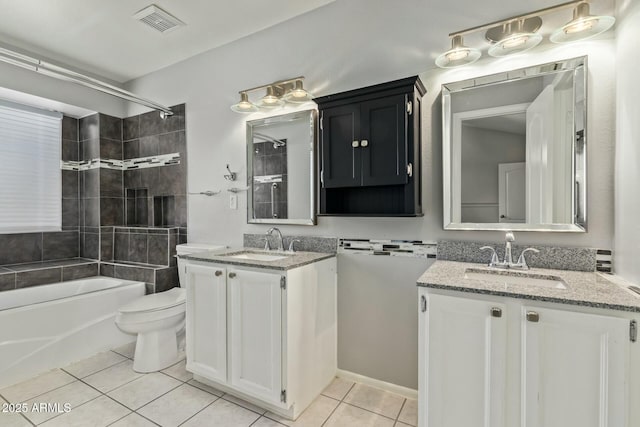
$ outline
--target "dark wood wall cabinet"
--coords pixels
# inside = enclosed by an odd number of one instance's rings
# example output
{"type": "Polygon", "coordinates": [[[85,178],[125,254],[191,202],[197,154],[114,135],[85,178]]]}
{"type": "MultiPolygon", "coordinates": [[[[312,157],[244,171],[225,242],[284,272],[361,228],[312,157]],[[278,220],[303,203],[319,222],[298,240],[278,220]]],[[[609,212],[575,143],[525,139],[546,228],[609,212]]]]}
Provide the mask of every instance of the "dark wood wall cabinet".
{"type": "Polygon", "coordinates": [[[319,191],[319,215],[386,216],[422,216],[420,167],[421,151],[421,100],[426,91],[419,78],[415,76],[409,78],[317,98],[315,100],[319,107],[320,120],[319,191]]]}

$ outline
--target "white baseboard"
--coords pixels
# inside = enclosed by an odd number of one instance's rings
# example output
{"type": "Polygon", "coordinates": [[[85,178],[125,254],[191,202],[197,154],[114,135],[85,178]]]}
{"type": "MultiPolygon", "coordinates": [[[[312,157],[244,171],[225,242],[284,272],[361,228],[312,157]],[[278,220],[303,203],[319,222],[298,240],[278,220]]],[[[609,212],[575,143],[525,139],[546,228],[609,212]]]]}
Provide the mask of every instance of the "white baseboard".
{"type": "Polygon", "coordinates": [[[338,369],[336,372],[336,376],[347,380],[363,384],[400,395],[406,398],[413,399],[418,399],[418,392],[417,390],[402,386],[379,380],[345,370],[338,369]]]}

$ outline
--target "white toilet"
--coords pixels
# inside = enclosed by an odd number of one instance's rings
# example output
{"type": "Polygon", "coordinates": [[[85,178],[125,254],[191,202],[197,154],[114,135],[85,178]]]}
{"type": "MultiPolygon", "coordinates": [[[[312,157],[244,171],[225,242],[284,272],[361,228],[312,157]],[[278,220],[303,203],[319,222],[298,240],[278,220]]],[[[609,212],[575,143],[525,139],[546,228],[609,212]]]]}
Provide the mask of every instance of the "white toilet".
{"type": "MultiPolygon", "coordinates": [[[[178,351],[178,336],[184,328],[185,324],[186,277],[184,269],[184,262],[178,258],[178,267],[180,287],[171,289],[167,291],[143,296],[127,304],[119,309],[115,321],[119,329],[126,333],[137,334],[137,339],[133,367],[134,371],[143,373],[159,371],[177,362],[179,358],[178,351]]],[[[182,255],[224,249],[226,246],[190,243],[176,246],[177,255],[182,255]]]]}

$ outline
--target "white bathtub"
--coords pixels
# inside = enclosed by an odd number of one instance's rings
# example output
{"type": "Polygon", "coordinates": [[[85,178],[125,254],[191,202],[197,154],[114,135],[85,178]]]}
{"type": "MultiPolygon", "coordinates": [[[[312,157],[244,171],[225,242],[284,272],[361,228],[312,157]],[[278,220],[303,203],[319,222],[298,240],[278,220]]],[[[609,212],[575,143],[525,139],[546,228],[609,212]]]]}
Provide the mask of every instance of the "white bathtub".
{"type": "Polygon", "coordinates": [[[63,367],[70,363],[130,342],[135,338],[120,331],[114,323],[116,311],[126,303],[145,294],[145,283],[103,277],[90,278],[0,292],[0,388],[16,383],[53,368],[63,367]]]}

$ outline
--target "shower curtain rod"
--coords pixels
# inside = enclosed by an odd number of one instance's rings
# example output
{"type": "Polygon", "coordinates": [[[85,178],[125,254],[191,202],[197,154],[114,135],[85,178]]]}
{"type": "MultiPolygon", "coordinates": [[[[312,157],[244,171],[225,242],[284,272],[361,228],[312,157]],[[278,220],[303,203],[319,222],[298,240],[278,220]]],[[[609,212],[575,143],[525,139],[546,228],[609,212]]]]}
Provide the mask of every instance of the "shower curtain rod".
{"type": "Polygon", "coordinates": [[[99,80],[67,69],[2,47],[0,47],[0,61],[46,75],[61,80],[66,81],[80,85],[148,107],[160,111],[161,118],[165,118],[174,114],[170,108],[145,98],[140,97],[130,92],[99,80]]]}

